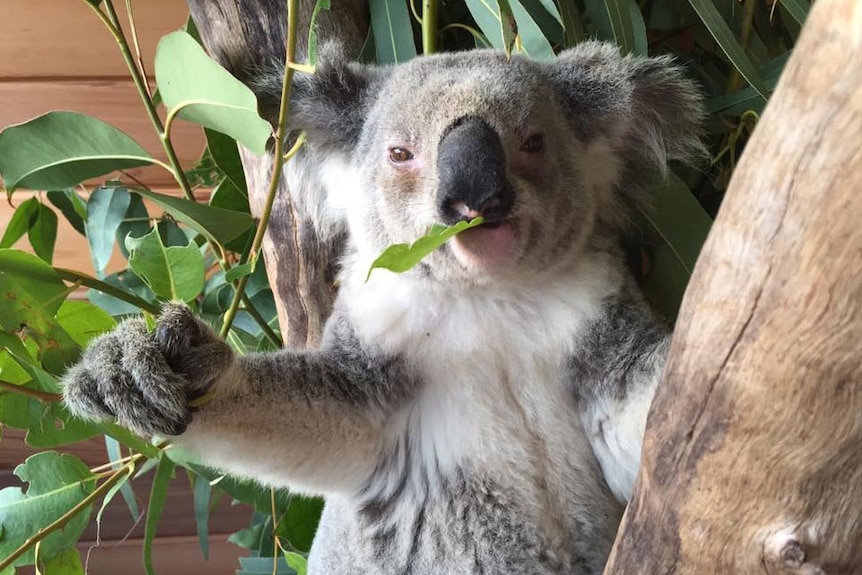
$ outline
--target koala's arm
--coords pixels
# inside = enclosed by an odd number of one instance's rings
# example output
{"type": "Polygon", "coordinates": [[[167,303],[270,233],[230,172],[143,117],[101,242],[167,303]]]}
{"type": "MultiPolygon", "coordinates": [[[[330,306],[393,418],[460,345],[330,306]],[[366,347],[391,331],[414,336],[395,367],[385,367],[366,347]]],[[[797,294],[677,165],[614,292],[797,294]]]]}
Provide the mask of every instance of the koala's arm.
{"type": "Polygon", "coordinates": [[[577,350],[569,364],[571,382],[579,401],[581,416],[590,441],[611,491],[622,502],[629,501],[639,468],[646,421],[656,387],[663,371],[672,336],[668,328],[655,319],[647,304],[638,298],[630,299],[609,298],[605,303],[602,314],[592,322],[590,328],[578,343],[577,350]]]}
{"type": "Polygon", "coordinates": [[[147,333],[143,320],[126,321],[112,332],[92,342],[80,362],[64,378],[65,403],[74,414],[95,420],[111,418],[139,433],[164,435],[202,462],[239,476],[253,477],[266,484],[322,494],[359,488],[372,472],[380,449],[384,413],[392,407],[409,380],[399,361],[370,355],[357,341],[347,321],[334,316],[323,347],[318,352],[281,352],[235,356],[227,345],[183,305],[171,304],[164,309],[154,333],[147,333]],[[190,401],[210,391],[213,396],[196,409],[190,408],[190,401]]]}

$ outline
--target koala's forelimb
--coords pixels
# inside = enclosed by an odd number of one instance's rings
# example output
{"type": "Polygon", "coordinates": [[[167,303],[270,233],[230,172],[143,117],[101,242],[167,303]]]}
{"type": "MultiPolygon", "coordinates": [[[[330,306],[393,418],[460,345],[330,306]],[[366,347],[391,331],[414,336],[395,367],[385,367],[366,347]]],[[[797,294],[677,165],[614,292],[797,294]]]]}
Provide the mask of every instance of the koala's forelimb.
{"type": "Polygon", "coordinates": [[[171,436],[171,442],[193,452],[201,461],[237,475],[251,476],[265,483],[319,493],[355,488],[372,473],[379,447],[383,414],[398,400],[387,387],[400,373],[398,362],[360,357],[365,352],[351,342],[350,335],[335,322],[322,349],[315,352],[284,352],[238,356],[182,304],[168,304],[159,318],[155,332],[150,335],[143,320],[128,320],[112,332],[94,341],[85,353],[81,363],[70,370],[64,381],[64,398],[72,411],[98,420],[113,418],[139,433],[171,436]],[[190,406],[204,392],[212,397],[196,409],[190,406]]]}

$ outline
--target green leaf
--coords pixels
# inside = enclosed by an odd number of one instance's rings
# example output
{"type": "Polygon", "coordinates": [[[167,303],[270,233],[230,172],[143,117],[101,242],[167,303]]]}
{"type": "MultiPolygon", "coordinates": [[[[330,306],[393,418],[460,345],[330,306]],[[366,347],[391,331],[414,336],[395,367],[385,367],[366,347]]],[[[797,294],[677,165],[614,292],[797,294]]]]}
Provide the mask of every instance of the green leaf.
{"type": "Polygon", "coordinates": [[[44,571],[45,575],[85,575],[85,571],[81,559],[79,551],[74,548],[70,548],[44,563],[44,571]]]}
{"type": "Polygon", "coordinates": [[[739,72],[758,93],[763,99],[768,99],[769,91],[763,79],[752,62],[749,58],[718,10],[711,0],[688,0],[722,50],[739,72]]]}
{"type": "Polygon", "coordinates": [[[126,245],[130,252],[129,263],[132,270],[147,283],[156,295],[166,299],[180,300],[190,302],[203,290],[205,270],[204,260],[197,245],[190,241],[186,247],[166,247],[157,231],[154,230],[142,238],[126,238],[126,245]]]}
{"type": "Polygon", "coordinates": [[[517,23],[507,0],[467,0],[466,4],[477,25],[494,48],[505,51],[508,56],[511,52],[518,31],[517,23]]]}
{"type": "Polygon", "coordinates": [[[307,575],[307,569],[308,567],[306,558],[298,553],[288,551],[284,551],[283,554],[288,566],[295,570],[298,575],[307,575]]]}
{"type": "Polygon", "coordinates": [[[147,165],[154,162],[147,152],[127,135],[102,121],[79,113],[59,111],[49,113],[19,125],[6,128],[0,134],[0,171],[8,191],[21,187],[39,190],[51,190],[71,187],[91,178],[104,175],[114,171],[147,165]]]}
{"type": "Polygon", "coordinates": [[[93,304],[83,301],[65,300],[56,314],[57,322],[81,348],[85,348],[92,339],[113,329],[116,325],[116,321],[106,312],[93,304]]]}
{"type": "Polygon", "coordinates": [[[571,48],[584,39],[585,35],[583,25],[581,21],[577,6],[568,0],[555,0],[559,9],[559,13],[561,17],[560,21],[563,26],[564,32],[564,44],[566,48],[571,48]]]}
{"type": "Polygon", "coordinates": [[[216,131],[204,128],[204,131],[210,156],[215,164],[225,177],[230,180],[247,198],[248,194],[244,170],[236,141],[231,137],[216,131]]]}
{"type": "Polygon", "coordinates": [[[54,211],[40,202],[37,207],[35,218],[31,223],[28,233],[28,237],[35,254],[48,264],[52,262],[57,235],[58,225],[58,218],[54,211]]]}
{"type": "MultiPolygon", "coordinates": [[[[101,515],[106,505],[118,490],[121,494],[129,510],[133,521],[137,521],[140,514],[138,503],[131,485],[128,481],[132,475],[128,474],[107,493],[103,501],[102,507],[97,515],[97,524],[100,520],[101,515]]],[[[105,435],[104,439],[109,462],[116,462],[122,459],[123,455],[120,441],[109,435],[105,435]]],[[[112,465],[112,469],[117,470],[122,468],[122,464],[117,463],[112,465]]]]}
{"type": "Polygon", "coordinates": [[[552,60],[556,57],[553,48],[541,29],[530,14],[518,0],[511,0],[511,10],[516,22],[521,49],[523,53],[534,59],[545,60],[552,60]]]}
{"type": "Polygon", "coordinates": [[[155,60],[155,72],[158,86],[164,103],[169,112],[194,123],[229,135],[255,153],[262,154],[266,151],[266,144],[272,133],[271,125],[260,117],[257,110],[257,102],[253,92],[208,56],[200,45],[187,33],[179,31],[163,37],[158,44],[155,60]]]}
{"type": "Polygon", "coordinates": [[[159,459],[158,464],[153,482],[147,511],[143,545],[144,565],[147,575],[155,575],[152,563],[152,547],[158,523],[161,517],[169,486],[175,465],[171,459],[162,454],[159,459]]]}
{"type": "Polygon", "coordinates": [[[116,296],[125,293],[134,297],[148,303],[155,305],[156,297],[150,288],[132,271],[127,269],[108,276],[103,280],[104,286],[99,289],[90,289],[87,294],[88,299],[93,303],[114,317],[138,314],[142,310],[153,311],[142,306],[116,296]]]}
{"type": "Polygon", "coordinates": [[[87,204],[88,214],[85,228],[90,250],[93,266],[98,275],[102,275],[109,262],[114,248],[116,233],[122,223],[130,204],[131,199],[127,189],[120,187],[114,188],[100,187],[93,191],[87,204]]]}
{"type": "Polygon", "coordinates": [[[318,41],[317,32],[317,18],[321,10],[330,10],[330,0],[317,0],[314,7],[310,21],[307,47],[308,61],[309,65],[314,66],[317,64],[318,41]]]}
{"type": "Polygon", "coordinates": [[[371,24],[374,32],[377,60],[378,64],[394,64],[403,63],[417,56],[413,32],[412,23],[405,0],[370,0],[369,4],[371,19],[371,24]]]}
{"type": "Polygon", "coordinates": [[[77,360],[79,352],[78,346],[53,318],[69,291],[51,267],[35,256],[15,250],[0,249],[0,326],[10,332],[22,330],[38,344],[42,363],[48,371],[55,374],[62,373],[67,366],[77,360]]]}
{"type": "Polygon", "coordinates": [[[396,273],[406,272],[417,264],[424,258],[460,232],[480,225],[485,221],[481,216],[469,221],[461,221],[452,226],[444,226],[436,225],[424,236],[418,239],[410,245],[406,244],[396,244],[389,247],[371,264],[366,281],[370,278],[371,272],[376,268],[387,269],[396,273]]]}
{"type": "Polygon", "coordinates": [[[663,183],[657,187],[655,209],[644,215],[654,231],[662,240],[653,255],[651,270],[647,278],[646,289],[650,299],[656,304],[664,315],[671,318],[675,317],[687,284],[703,244],[711,227],[712,221],[682,180],[671,172],[663,183]]]}
{"type": "MultiPolygon", "coordinates": [[[[84,463],[72,455],[53,452],[43,452],[30,457],[13,471],[22,481],[30,484],[26,492],[17,487],[9,487],[0,491],[0,525],[3,535],[0,539],[0,557],[6,557],[40,529],[54,521],[80,502],[94,490],[95,478],[84,463]]],[[[90,509],[88,508],[69,521],[65,527],[50,534],[42,540],[40,553],[41,559],[50,559],[73,546],[88,523],[90,509]]],[[[34,553],[31,549],[16,561],[14,565],[33,564],[34,553]]]]}
{"type": "Polygon", "coordinates": [[[32,197],[21,203],[15,210],[0,241],[0,249],[12,247],[18,240],[26,234],[37,214],[39,203],[35,197],[32,197]]]}
{"type": "Polygon", "coordinates": [[[780,0],[782,5],[794,19],[801,25],[803,25],[807,17],[808,12],[810,8],[810,4],[805,0],[780,0]]]}
{"type": "Polygon", "coordinates": [[[210,482],[205,478],[199,475],[194,475],[194,505],[195,517],[199,542],[204,558],[209,560],[209,533],[208,526],[212,488],[210,482]]]}
{"type": "Polygon", "coordinates": [[[140,195],[136,194],[129,194],[129,204],[123,217],[114,234],[114,240],[124,258],[128,259],[129,253],[125,246],[125,237],[130,236],[136,238],[144,237],[152,228],[149,213],[140,195]]]}
{"type": "Polygon", "coordinates": [[[61,211],[68,221],[78,233],[85,236],[85,219],[87,214],[86,203],[77,194],[72,188],[60,191],[56,190],[47,192],[47,197],[50,202],[61,211]]]}
{"type": "Polygon", "coordinates": [[[225,281],[231,283],[253,273],[255,266],[251,263],[245,263],[233,267],[225,273],[224,278],[225,281]]]}
{"type": "MultiPolygon", "coordinates": [[[[115,484],[110,488],[103,499],[103,501],[96,515],[96,523],[100,531],[101,528],[101,523],[103,514],[105,510],[117,493],[125,489],[129,486],[130,475],[126,474],[115,484]]],[[[133,519],[137,521],[137,514],[133,514],[133,519]]]]}
{"type": "Polygon", "coordinates": [[[204,236],[223,245],[240,236],[251,227],[254,222],[249,214],[210,206],[188,200],[166,195],[143,189],[130,190],[152,201],[180,222],[187,225],[204,236]]]}
{"type": "Polygon", "coordinates": [[[632,53],[646,57],[646,32],[644,23],[638,7],[634,0],[604,0],[604,4],[610,26],[615,40],[623,53],[632,53]]]}
{"type": "Polygon", "coordinates": [[[323,500],[319,498],[312,498],[293,495],[291,499],[285,515],[279,520],[276,534],[290,542],[293,547],[306,553],[310,550],[323,508],[323,500]]]}

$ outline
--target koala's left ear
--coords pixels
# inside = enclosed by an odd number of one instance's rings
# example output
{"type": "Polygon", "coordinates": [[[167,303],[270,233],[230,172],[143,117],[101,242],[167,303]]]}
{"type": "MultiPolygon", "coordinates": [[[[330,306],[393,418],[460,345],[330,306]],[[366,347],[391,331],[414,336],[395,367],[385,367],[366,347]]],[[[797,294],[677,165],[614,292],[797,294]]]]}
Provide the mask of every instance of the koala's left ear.
{"type": "Polygon", "coordinates": [[[622,146],[625,159],[650,162],[663,171],[668,160],[692,161],[703,157],[706,153],[700,138],[703,113],[700,96],[693,82],[686,78],[670,57],[647,58],[621,55],[614,44],[598,42],[586,42],[564,52],[551,65],[551,76],[575,131],[586,140],[596,135],[608,136],[616,147],[622,146]]]}

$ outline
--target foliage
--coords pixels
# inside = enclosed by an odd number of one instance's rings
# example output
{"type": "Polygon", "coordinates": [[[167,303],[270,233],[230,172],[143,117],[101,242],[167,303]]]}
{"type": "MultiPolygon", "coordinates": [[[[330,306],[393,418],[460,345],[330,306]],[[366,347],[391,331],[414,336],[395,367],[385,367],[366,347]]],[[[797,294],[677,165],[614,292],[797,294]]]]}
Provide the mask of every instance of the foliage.
{"type": "MultiPolygon", "coordinates": [[[[273,299],[263,266],[255,266],[266,216],[255,226],[249,212],[248,193],[236,143],[262,153],[273,130],[258,116],[253,93],[205,56],[192,33],[176,32],[160,41],[154,66],[159,91],[151,89],[119,23],[112,1],[82,0],[115,38],[169,162],[158,161],[127,135],[102,121],[72,112],[52,112],[0,132],[0,171],[11,202],[27,187],[39,193],[20,202],[0,241],[0,425],[27,431],[27,444],[42,449],[15,470],[30,489],[8,488],[0,491],[0,573],[15,565],[41,563],[50,572],[83,573],[74,545],[94,505],[121,492],[135,514],[134,470],[156,467],[150,503],[145,511],[145,563],[151,571],[150,554],[168,483],[188,473],[194,487],[195,515],[205,556],[211,502],[223,493],[256,509],[252,524],[232,539],[252,552],[240,562],[242,573],[302,573],[321,502],[266,491],[254,484],[223,476],[184,458],[177,450],[150,444],[113,425],[95,425],[72,419],[59,401],[58,379],[88,341],[128,315],[157,312],[161,300],[182,298],[218,328],[239,353],[280,347],[273,299]],[[96,277],[52,265],[59,215],[88,241],[96,277]],[[170,139],[171,125],[178,120],[200,124],[207,143],[199,164],[186,171],[178,164],[170,139]],[[101,434],[106,436],[108,471],[90,471],[78,459],[49,450],[101,434]],[[152,192],[127,175],[124,170],[143,165],[156,165],[172,173],[184,198],[152,192]],[[127,262],[123,271],[105,275],[116,248],[127,262]],[[81,288],[89,288],[87,302],[66,299],[81,288]],[[34,255],[12,249],[25,235],[34,255]],[[164,106],[165,123],[157,112],[164,106]]],[[[743,1],[693,0],[461,0],[423,2],[424,14],[406,0],[369,0],[372,27],[362,56],[383,63],[403,62],[423,50],[490,47],[544,59],[591,36],[616,42],[624,52],[645,55],[672,53],[701,86],[706,100],[708,140],[712,162],[694,169],[674,166],[665,181],[657,183],[656,212],[643,215],[641,244],[646,245],[645,286],[649,297],[672,318],[737,158],[776,83],[808,11],[808,0],[743,1]]],[[[405,269],[424,255],[401,247],[405,259],[387,255],[389,269],[405,269]]],[[[456,230],[436,230],[415,244],[434,249],[456,230]]],[[[276,158],[281,158],[282,128],[276,126],[276,158]]],[[[315,13],[330,3],[320,0],[315,13]]]]}

